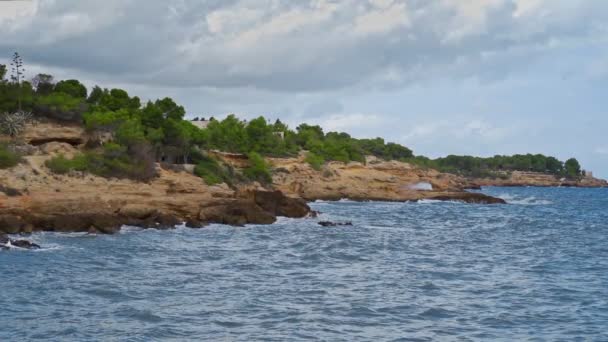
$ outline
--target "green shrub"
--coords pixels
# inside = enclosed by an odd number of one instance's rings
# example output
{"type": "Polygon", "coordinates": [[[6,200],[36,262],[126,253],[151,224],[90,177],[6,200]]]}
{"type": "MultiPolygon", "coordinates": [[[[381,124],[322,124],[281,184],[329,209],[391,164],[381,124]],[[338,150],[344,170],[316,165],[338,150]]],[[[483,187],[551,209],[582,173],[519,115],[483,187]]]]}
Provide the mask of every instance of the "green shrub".
{"type": "Polygon", "coordinates": [[[221,166],[217,160],[209,157],[199,156],[199,161],[197,165],[194,170],[195,175],[196,175],[204,180],[207,185],[213,185],[228,181],[228,175],[225,169],[221,166]]]}
{"type": "Polygon", "coordinates": [[[244,170],[245,177],[251,181],[257,181],[263,184],[267,184],[272,182],[272,178],[269,165],[262,156],[255,152],[248,153],[248,155],[250,166],[244,170]]]}
{"type": "Polygon", "coordinates": [[[144,143],[135,145],[128,147],[113,143],[107,143],[101,153],[87,153],[88,168],[91,173],[108,178],[112,177],[117,178],[126,178],[141,181],[148,181],[156,176],[155,163],[150,145],[144,143]]]}
{"type": "Polygon", "coordinates": [[[320,171],[322,167],[322,166],[325,162],[324,158],[311,152],[309,152],[306,157],[305,160],[312,168],[318,171],[320,171]]]}
{"type": "Polygon", "coordinates": [[[143,181],[147,181],[156,175],[154,164],[154,160],[149,158],[150,154],[149,150],[145,148],[135,148],[130,151],[125,147],[117,144],[107,143],[102,151],[92,151],[78,155],[71,159],[67,159],[64,155],[59,155],[47,161],[45,164],[52,172],[59,174],[65,174],[71,171],[79,171],[88,172],[103,177],[125,178],[143,181]]]}
{"type": "Polygon", "coordinates": [[[21,158],[18,154],[10,150],[7,146],[1,145],[0,146],[0,169],[5,169],[10,168],[15,166],[19,163],[21,158]]]}
{"type": "Polygon", "coordinates": [[[45,164],[53,173],[60,174],[66,174],[72,171],[87,171],[89,168],[89,164],[88,155],[80,154],[71,159],[67,159],[64,155],[59,155],[54,157],[46,162],[45,164]]]}

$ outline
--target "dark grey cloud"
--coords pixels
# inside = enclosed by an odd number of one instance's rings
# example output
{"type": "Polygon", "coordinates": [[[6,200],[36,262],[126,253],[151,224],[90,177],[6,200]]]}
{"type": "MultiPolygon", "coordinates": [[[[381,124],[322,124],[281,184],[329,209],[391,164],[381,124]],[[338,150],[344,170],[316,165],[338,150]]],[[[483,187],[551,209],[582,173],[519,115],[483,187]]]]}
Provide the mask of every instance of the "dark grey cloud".
{"type": "Polygon", "coordinates": [[[15,20],[0,20],[0,54],[19,49],[33,63],[77,70],[92,75],[97,74],[123,82],[176,87],[206,87],[229,88],[252,87],[277,91],[315,91],[337,89],[362,84],[394,87],[438,76],[463,76],[502,77],[520,59],[526,59],[541,52],[550,53],[552,45],[575,39],[590,39],[608,20],[608,3],[577,0],[480,0],[462,1],[332,0],[288,1],[264,0],[162,1],[158,0],[50,1],[33,1],[35,9],[15,20]]]}

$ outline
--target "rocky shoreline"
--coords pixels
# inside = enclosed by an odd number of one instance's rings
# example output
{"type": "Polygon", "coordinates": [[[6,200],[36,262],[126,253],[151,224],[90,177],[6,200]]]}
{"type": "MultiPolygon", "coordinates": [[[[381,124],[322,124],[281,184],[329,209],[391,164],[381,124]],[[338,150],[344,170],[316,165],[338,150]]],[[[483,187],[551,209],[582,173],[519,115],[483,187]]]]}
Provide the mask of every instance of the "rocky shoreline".
{"type": "Polygon", "coordinates": [[[465,188],[470,189],[480,189],[485,186],[510,187],[566,187],[589,188],[603,188],[608,187],[608,181],[590,176],[583,177],[579,180],[570,180],[557,177],[555,175],[533,172],[513,171],[508,177],[502,178],[481,178],[467,179],[465,188]]]}
{"type": "MultiPolygon", "coordinates": [[[[505,200],[466,190],[483,186],[564,186],[563,182],[547,175],[515,172],[506,180],[469,179],[396,161],[385,161],[369,156],[365,164],[354,162],[349,163],[331,162],[317,170],[305,162],[303,154],[296,158],[268,158],[273,170],[272,185],[242,184],[231,188],[225,184],[209,186],[200,178],[192,174],[192,166],[184,165],[178,167],[157,165],[157,177],[147,183],[121,179],[108,179],[77,172],[66,175],[54,174],[44,166],[45,161],[58,154],[73,156],[86,141],[86,134],[80,126],[40,125],[29,129],[23,138],[27,152],[22,163],[10,169],[0,170],[0,234],[27,234],[38,231],[77,232],[112,234],[125,225],[163,229],[186,223],[188,227],[199,228],[211,223],[217,223],[241,226],[247,224],[271,224],[279,216],[302,218],[313,214],[306,202],[318,200],[338,200],[407,202],[425,200],[456,201],[479,204],[504,204],[505,200]]],[[[215,151],[216,156],[237,169],[245,166],[247,159],[233,154],[226,154],[215,151]]],[[[607,181],[587,178],[570,186],[608,186],[607,181]]]]}
{"type": "Polygon", "coordinates": [[[0,232],[10,234],[27,234],[38,231],[81,232],[108,234],[116,233],[124,225],[163,229],[186,223],[188,227],[199,228],[211,223],[235,225],[274,223],[278,216],[302,218],[312,214],[306,201],[351,199],[365,201],[371,200],[388,201],[416,201],[424,199],[489,204],[504,203],[503,200],[481,194],[463,191],[453,177],[430,171],[411,169],[407,164],[394,162],[379,162],[369,166],[330,163],[334,175],[329,178],[325,175],[297,159],[272,160],[275,176],[271,185],[247,184],[231,188],[224,184],[212,186],[206,185],[203,180],[187,171],[157,166],[158,177],[147,183],[129,180],[109,179],[81,173],[62,175],[53,174],[44,165],[44,161],[58,153],[69,153],[73,147],[66,143],[51,142],[40,145],[38,153],[24,157],[24,162],[9,170],[0,170],[0,232]],[[434,190],[421,191],[408,187],[424,180],[434,184],[434,190]],[[335,188],[326,186],[330,182],[335,188]]]}

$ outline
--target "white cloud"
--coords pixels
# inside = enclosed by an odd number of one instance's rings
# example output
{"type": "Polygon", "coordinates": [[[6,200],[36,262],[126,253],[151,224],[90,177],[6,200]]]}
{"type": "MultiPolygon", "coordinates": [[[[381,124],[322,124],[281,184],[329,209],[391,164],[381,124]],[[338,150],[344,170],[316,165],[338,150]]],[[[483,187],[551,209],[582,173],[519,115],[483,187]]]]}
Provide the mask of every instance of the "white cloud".
{"type": "Polygon", "coordinates": [[[608,146],[601,146],[603,147],[598,147],[595,149],[595,153],[597,154],[604,155],[608,155],[608,146]]]}
{"type": "Polygon", "coordinates": [[[377,7],[355,18],[354,28],[354,32],[361,35],[376,34],[385,34],[401,27],[406,27],[410,25],[409,18],[407,12],[407,8],[405,3],[396,3],[392,4],[392,1],[385,0],[383,1],[376,0],[375,2],[371,2],[377,7]]]}
{"type": "Polygon", "coordinates": [[[351,132],[354,130],[359,130],[362,128],[366,128],[382,126],[386,123],[384,116],[376,114],[368,114],[357,113],[353,114],[336,114],[330,115],[320,121],[320,125],[327,131],[351,132]]]}
{"type": "MultiPolygon", "coordinates": [[[[227,0],[222,2],[139,0],[119,0],[95,1],[33,0],[28,10],[9,10],[0,19],[0,51],[19,49],[33,62],[50,66],[76,68],[84,72],[110,74],[119,81],[163,86],[240,88],[249,87],[296,92],[346,88],[358,85],[399,87],[439,77],[483,77],[490,73],[496,78],[504,77],[519,62],[547,52],[537,47],[559,42],[551,48],[567,48],[577,41],[597,36],[597,30],[608,18],[607,4],[578,0],[447,0],[425,1],[403,0],[323,0],[291,1],[263,0],[227,0]],[[480,56],[503,56],[497,59],[480,56]],[[17,13],[26,13],[16,20],[17,13]],[[509,58],[515,52],[517,58],[509,58]]],[[[0,6],[16,6],[14,2],[0,1],[0,6]]]]}

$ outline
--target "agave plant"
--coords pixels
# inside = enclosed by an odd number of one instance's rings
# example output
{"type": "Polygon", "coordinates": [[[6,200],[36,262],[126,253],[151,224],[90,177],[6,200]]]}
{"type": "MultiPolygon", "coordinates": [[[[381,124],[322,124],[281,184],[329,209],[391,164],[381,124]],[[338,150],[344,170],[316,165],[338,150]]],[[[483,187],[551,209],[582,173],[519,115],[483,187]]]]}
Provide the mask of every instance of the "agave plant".
{"type": "Polygon", "coordinates": [[[33,116],[31,112],[22,111],[18,111],[13,113],[6,113],[0,114],[0,133],[7,135],[11,137],[16,137],[24,131],[26,124],[33,121],[33,116]]]}

